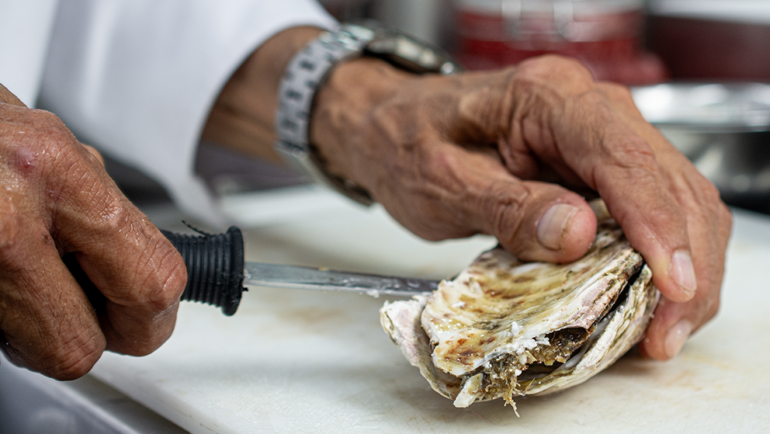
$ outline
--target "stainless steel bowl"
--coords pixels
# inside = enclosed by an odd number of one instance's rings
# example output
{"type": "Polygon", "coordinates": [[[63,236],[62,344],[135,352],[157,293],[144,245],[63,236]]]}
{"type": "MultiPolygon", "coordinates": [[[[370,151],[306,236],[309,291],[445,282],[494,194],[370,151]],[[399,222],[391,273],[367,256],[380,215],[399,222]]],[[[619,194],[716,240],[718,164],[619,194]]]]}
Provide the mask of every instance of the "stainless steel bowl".
{"type": "Polygon", "coordinates": [[[696,165],[699,170],[717,186],[725,202],[770,213],[770,85],[759,83],[674,83],[632,88],[633,98],[645,118],[658,127],[665,136],[696,165]]]}

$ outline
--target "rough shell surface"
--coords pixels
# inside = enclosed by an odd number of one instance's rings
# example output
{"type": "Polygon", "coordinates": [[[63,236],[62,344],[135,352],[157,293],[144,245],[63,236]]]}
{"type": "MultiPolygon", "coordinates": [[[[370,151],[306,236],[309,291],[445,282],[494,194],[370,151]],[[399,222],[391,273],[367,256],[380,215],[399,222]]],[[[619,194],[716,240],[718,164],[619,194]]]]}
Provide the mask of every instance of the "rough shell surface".
{"type": "Polygon", "coordinates": [[[456,406],[465,407],[476,401],[505,397],[506,393],[517,395],[545,394],[581,383],[611,364],[641,339],[660,295],[651,282],[651,272],[643,263],[641,256],[633,250],[613,222],[601,225],[593,246],[583,258],[570,264],[522,263],[500,248],[485,252],[454,280],[442,282],[438,290],[429,297],[417,297],[413,300],[388,303],[381,309],[381,324],[411,364],[417,367],[438,393],[455,401],[456,406]],[[488,387],[492,361],[510,355],[520,359],[523,365],[537,362],[534,348],[551,345],[546,336],[557,331],[578,328],[592,331],[577,353],[546,375],[517,378],[526,367],[511,372],[508,381],[515,385],[513,392],[488,387]],[[632,276],[636,278],[619,304],[614,304],[632,276]]]}

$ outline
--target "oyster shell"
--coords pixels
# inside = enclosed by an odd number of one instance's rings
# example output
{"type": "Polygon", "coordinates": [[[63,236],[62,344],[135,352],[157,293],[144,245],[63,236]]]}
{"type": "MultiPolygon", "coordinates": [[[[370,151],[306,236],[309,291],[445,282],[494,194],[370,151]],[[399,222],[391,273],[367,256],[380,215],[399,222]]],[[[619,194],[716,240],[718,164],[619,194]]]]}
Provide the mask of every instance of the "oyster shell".
{"type": "Polygon", "coordinates": [[[582,259],[568,264],[523,263],[500,247],[485,252],[455,279],[441,282],[437,291],[429,296],[385,304],[380,312],[380,323],[411,364],[417,367],[435,391],[453,400],[456,407],[466,407],[473,403],[501,397],[513,405],[512,397],[552,393],[581,383],[610,365],[641,339],[659,298],[659,293],[652,283],[652,274],[640,255],[631,247],[613,220],[605,220],[600,225],[594,244],[582,259]]]}

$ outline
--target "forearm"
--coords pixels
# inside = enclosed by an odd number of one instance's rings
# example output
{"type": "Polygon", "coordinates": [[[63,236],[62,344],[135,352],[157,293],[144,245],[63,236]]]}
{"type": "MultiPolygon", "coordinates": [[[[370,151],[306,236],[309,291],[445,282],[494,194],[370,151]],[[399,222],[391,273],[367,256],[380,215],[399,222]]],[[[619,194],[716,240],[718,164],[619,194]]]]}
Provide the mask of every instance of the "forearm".
{"type": "Polygon", "coordinates": [[[202,134],[202,138],[224,147],[256,157],[280,163],[280,158],[274,150],[275,134],[274,120],[277,107],[277,90],[282,76],[287,65],[295,53],[320,34],[324,30],[314,27],[293,27],[277,34],[260,46],[238,69],[223,88],[212,108],[202,134]]]}

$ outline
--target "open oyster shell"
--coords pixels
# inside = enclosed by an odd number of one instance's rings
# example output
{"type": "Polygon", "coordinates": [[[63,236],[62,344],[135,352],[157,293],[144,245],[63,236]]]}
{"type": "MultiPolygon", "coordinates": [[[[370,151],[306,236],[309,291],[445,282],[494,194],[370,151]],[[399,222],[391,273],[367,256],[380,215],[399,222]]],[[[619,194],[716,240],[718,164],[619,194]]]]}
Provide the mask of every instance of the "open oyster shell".
{"type": "Polygon", "coordinates": [[[514,396],[546,394],[580,384],[610,365],[641,339],[659,298],[659,292],[653,285],[651,272],[639,254],[633,250],[613,220],[606,220],[600,224],[594,244],[584,258],[569,264],[523,263],[499,247],[485,252],[454,280],[442,282],[433,295],[385,304],[380,312],[381,324],[411,364],[419,368],[421,373],[438,393],[453,400],[456,407],[466,407],[475,402],[501,397],[511,404],[514,396]]]}

